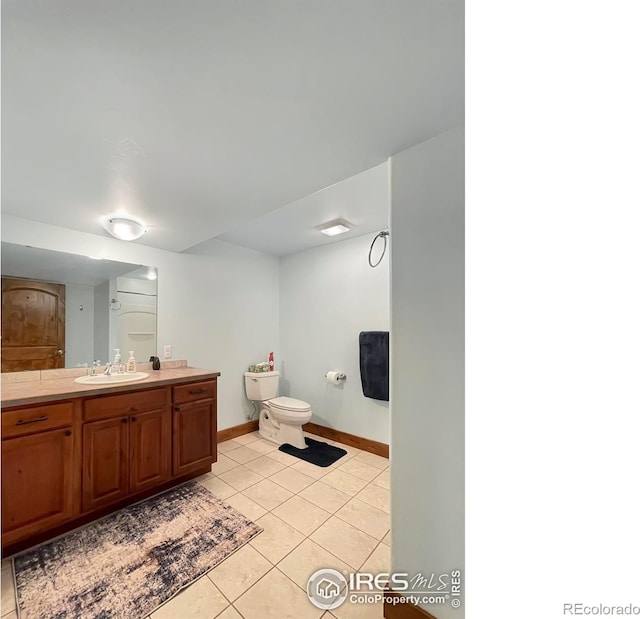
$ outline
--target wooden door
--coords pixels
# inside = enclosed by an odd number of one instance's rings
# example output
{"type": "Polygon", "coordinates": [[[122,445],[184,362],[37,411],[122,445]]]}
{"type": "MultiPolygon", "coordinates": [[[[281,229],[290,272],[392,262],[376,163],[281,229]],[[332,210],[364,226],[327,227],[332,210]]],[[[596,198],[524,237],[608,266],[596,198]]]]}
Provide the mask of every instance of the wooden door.
{"type": "Polygon", "coordinates": [[[171,475],[171,409],[166,409],[137,414],[130,417],[130,462],[129,489],[132,494],[157,485],[169,479],[171,475]]]}
{"type": "Polygon", "coordinates": [[[127,416],[87,423],[83,427],[83,462],[82,505],[83,511],[89,511],[107,505],[125,497],[129,491],[129,420],[127,416]]]}
{"type": "Polygon", "coordinates": [[[71,428],[64,428],[2,441],[2,544],[6,545],[61,523],[73,515],[73,457],[74,437],[71,428]]]}
{"type": "Polygon", "coordinates": [[[65,286],[61,284],[9,278],[2,278],[2,357],[1,368],[3,372],[13,371],[65,368],[65,286]]]}
{"type": "Polygon", "coordinates": [[[173,420],[174,440],[174,461],[173,472],[174,476],[190,473],[214,462],[216,457],[216,424],[214,400],[210,399],[174,406],[173,420]]]}

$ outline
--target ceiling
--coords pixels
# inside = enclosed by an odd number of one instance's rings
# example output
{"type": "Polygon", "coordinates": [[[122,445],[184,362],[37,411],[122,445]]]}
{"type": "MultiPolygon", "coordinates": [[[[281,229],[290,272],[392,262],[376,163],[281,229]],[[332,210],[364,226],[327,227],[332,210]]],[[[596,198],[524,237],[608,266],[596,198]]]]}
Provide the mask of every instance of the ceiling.
{"type": "MultiPolygon", "coordinates": [[[[302,198],[381,163],[390,156],[464,121],[464,8],[462,0],[329,0],[318,2],[295,0],[183,0],[171,2],[116,0],[2,0],[2,211],[16,216],[103,235],[99,217],[127,212],[145,220],[150,230],[138,243],[179,252],[214,237],[269,250],[255,235],[260,217],[267,227],[294,216],[295,204],[313,210],[302,198]]],[[[331,209],[318,203],[322,216],[331,209]]]]}
{"type": "Polygon", "coordinates": [[[313,247],[337,242],[374,231],[389,228],[389,166],[386,162],[371,169],[295,201],[281,208],[232,229],[218,238],[223,240],[278,256],[288,255],[313,247]],[[350,231],[333,237],[326,236],[318,230],[318,226],[337,219],[343,219],[354,226],[350,231]]]}
{"type": "Polygon", "coordinates": [[[2,242],[1,251],[2,276],[43,281],[96,286],[111,279],[127,274],[129,278],[140,279],[146,278],[149,268],[138,265],[101,259],[97,260],[84,256],[2,242]]]}

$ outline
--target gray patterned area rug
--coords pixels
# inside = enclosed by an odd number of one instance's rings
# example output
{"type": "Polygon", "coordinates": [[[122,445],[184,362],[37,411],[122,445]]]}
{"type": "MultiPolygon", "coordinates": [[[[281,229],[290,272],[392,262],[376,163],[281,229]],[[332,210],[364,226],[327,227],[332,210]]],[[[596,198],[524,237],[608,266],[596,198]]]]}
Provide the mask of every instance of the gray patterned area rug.
{"type": "Polygon", "coordinates": [[[196,482],[190,482],[143,502],[123,509],[101,520],[15,557],[14,563],[20,619],[132,619],[145,617],[179,591],[215,566],[263,530],[196,482]]]}

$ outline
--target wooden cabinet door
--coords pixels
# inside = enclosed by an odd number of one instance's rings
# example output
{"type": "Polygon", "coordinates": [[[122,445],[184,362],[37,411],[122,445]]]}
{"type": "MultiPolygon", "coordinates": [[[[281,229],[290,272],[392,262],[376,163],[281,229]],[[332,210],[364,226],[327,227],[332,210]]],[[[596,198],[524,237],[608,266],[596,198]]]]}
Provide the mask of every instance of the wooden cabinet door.
{"type": "Polygon", "coordinates": [[[75,438],[70,428],[64,428],[21,437],[2,441],[2,543],[5,545],[60,524],[73,515],[73,450],[75,438]]]}
{"type": "Polygon", "coordinates": [[[125,497],[129,492],[129,418],[125,416],[101,421],[83,424],[83,464],[82,505],[83,511],[89,511],[107,505],[125,497]]]}
{"type": "Polygon", "coordinates": [[[174,455],[173,470],[173,475],[177,476],[193,472],[215,461],[216,453],[216,418],[215,401],[211,399],[174,406],[173,421],[173,451],[174,455]]]}
{"type": "Polygon", "coordinates": [[[165,409],[133,415],[129,418],[130,440],[130,462],[129,491],[133,493],[147,489],[167,481],[171,475],[171,409],[165,409]]]}
{"type": "Polygon", "coordinates": [[[61,284],[9,278],[2,278],[2,372],[61,368],[65,368],[65,286],[61,284]]]}

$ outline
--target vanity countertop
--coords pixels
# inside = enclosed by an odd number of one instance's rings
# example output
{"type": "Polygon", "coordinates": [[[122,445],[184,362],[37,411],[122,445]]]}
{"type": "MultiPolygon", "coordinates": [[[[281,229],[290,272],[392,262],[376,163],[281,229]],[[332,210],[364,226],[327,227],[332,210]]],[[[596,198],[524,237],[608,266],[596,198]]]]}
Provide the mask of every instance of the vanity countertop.
{"type": "Polygon", "coordinates": [[[135,391],[200,379],[205,380],[220,377],[220,372],[190,367],[174,368],[148,371],[149,377],[143,380],[131,383],[92,385],[80,384],[75,382],[75,377],[23,382],[15,382],[2,384],[1,404],[3,408],[35,404],[61,400],[77,397],[88,397],[111,393],[135,391]]]}

